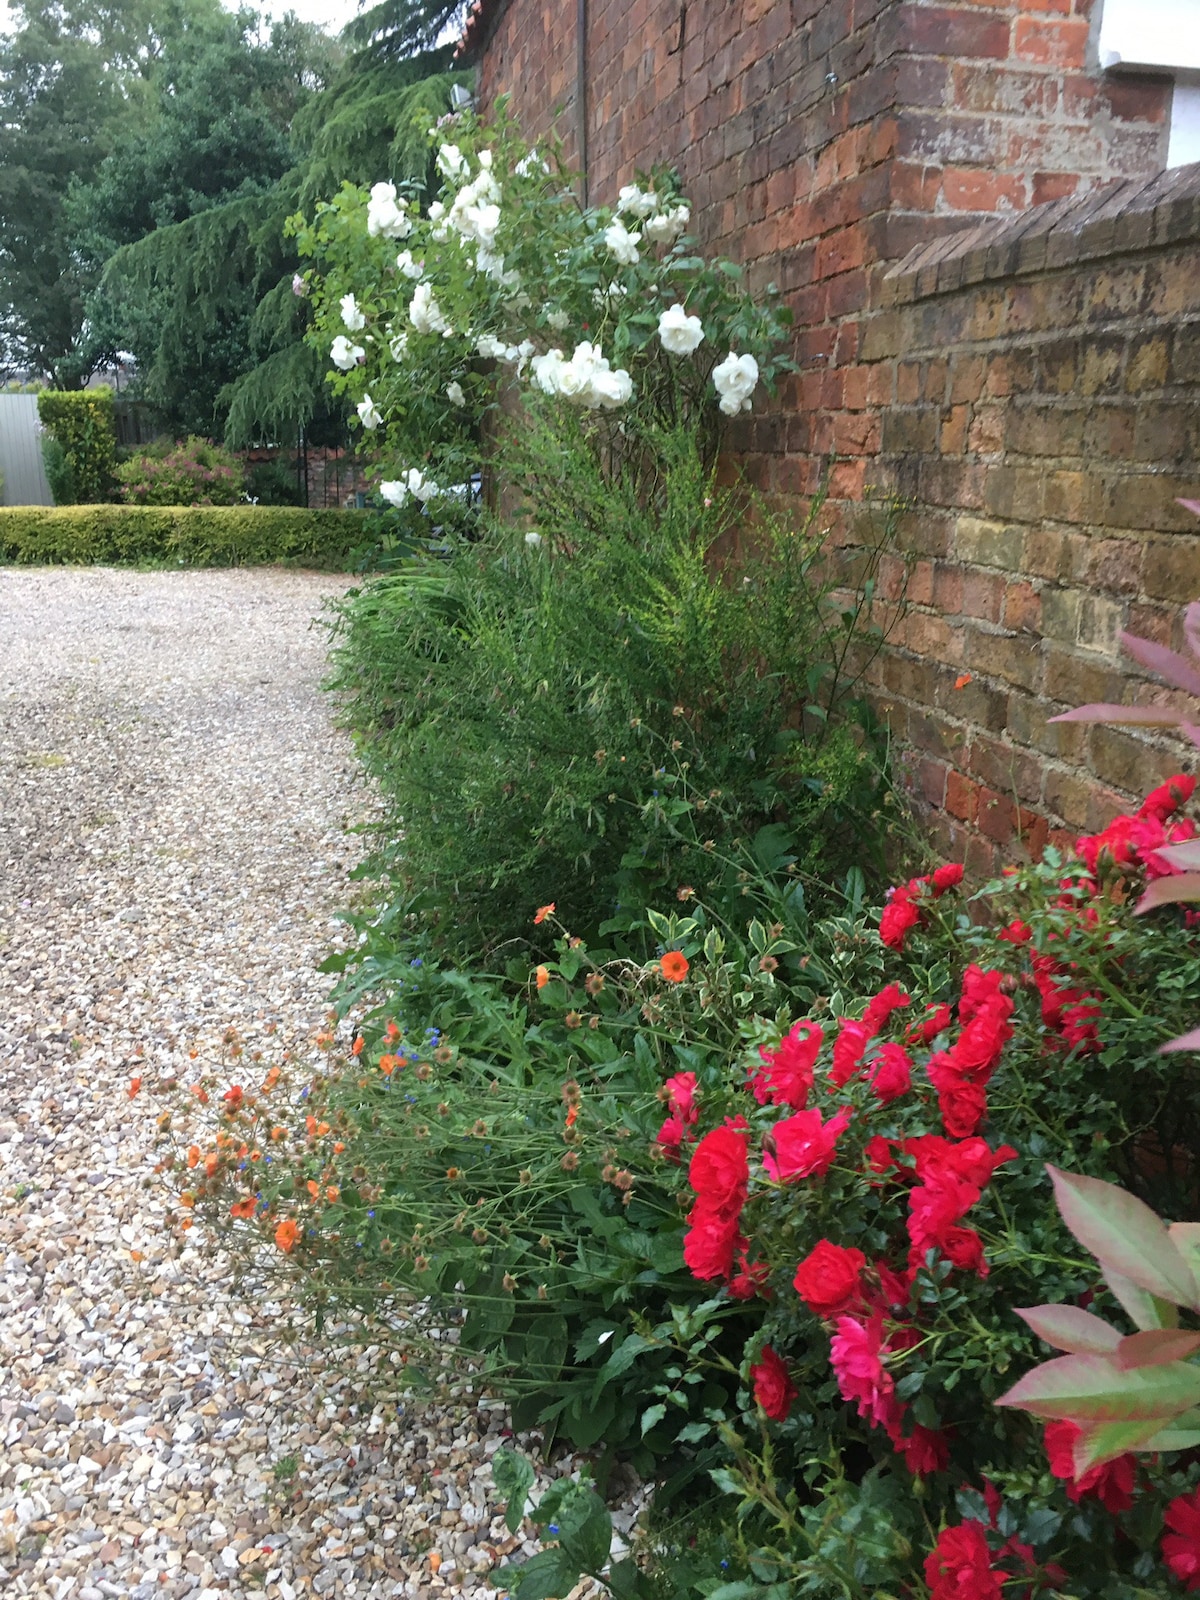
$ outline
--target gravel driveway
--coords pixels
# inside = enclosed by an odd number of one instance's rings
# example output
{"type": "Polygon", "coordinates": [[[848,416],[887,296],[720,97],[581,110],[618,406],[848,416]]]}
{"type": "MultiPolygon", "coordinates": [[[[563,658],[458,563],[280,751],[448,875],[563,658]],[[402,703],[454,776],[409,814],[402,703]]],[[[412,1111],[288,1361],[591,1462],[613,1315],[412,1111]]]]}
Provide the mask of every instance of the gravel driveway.
{"type": "Polygon", "coordinates": [[[313,969],[330,944],[357,846],[344,824],[366,806],[351,752],[319,692],[324,636],[309,621],[341,579],[277,570],[168,572],[0,568],[0,1474],[0,1590],[58,1600],[191,1595],[483,1596],[486,1574],[511,1547],[491,1501],[489,1461],[506,1417],[495,1405],[400,1406],[379,1352],[285,1345],[264,1336],[289,1310],[233,1290],[223,1260],[165,1234],[153,1152],[156,1078],[217,1062],[225,1029],[235,1025],[248,1049],[307,1051],[324,1020],[327,980],[313,969]],[[131,1100],[131,1075],[147,1085],[131,1100]]]}

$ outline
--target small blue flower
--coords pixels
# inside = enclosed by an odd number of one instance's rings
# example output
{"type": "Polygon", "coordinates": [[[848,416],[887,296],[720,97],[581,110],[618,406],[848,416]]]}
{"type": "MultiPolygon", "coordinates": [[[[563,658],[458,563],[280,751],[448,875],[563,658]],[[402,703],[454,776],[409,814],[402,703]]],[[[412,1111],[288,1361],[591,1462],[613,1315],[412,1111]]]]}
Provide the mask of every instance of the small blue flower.
{"type": "Polygon", "coordinates": [[[419,968],[423,966],[423,962],[422,958],[419,957],[411,959],[410,964],[411,968],[419,968]]]}
{"type": "Polygon", "coordinates": [[[720,1563],[721,1569],[728,1569],[729,1565],[729,1562],[727,1558],[723,1558],[720,1563]]]}
{"type": "Polygon", "coordinates": [[[370,1209],[372,1210],[368,1210],[367,1215],[368,1219],[374,1219],[376,1214],[375,1209],[370,1209]]]}
{"type": "Polygon", "coordinates": [[[552,1535],[558,1535],[560,1530],[558,1525],[554,1523],[550,1523],[548,1526],[548,1532],[552,1535]]]}

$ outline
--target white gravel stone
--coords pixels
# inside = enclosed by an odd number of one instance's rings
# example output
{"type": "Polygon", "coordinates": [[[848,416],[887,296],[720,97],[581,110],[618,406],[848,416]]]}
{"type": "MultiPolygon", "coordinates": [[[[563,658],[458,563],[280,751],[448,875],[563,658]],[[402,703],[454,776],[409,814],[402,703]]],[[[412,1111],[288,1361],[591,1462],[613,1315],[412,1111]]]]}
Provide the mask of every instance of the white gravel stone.
{"type": "Polygon", "coordinates": [[[162,1227],[163,1197],[153,1177],[158,1087],[217,1066],[233,1026],[247,1052],[315,1054],[312,1038],[325,1024],[328,980],[315,967],[335,942],[359,845],[347,827],[370,810],[350,747],[319,690],[325,637],[310,621],[344,579],[285,570],[156,572],[0,568],[0,1495],[0,1585],[7,1596],[300,1600],[303,1596],[484,1600],[506,1556],[533,1548],[505,1531],[489,1461],[508,1425],[504,1408],[486,1400],[414,1402],[379,1346],[304,1342],[302,1321],[276,1285],[235,1283],[228,1259],[162,1227]]]}

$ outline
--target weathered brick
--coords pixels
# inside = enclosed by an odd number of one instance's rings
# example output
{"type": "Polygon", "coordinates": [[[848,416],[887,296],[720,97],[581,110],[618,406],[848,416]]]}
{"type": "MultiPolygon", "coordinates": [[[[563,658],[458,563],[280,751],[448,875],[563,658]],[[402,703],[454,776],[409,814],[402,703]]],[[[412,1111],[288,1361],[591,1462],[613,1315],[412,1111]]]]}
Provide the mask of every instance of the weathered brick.
{"type": "Polygon", "coordinates": [[[955,532],[954,553],[958,560],[1015,573],[1022,569],[1025,538],[1024,531],[1020,527],[963,515],[958,520],[955,532]]]}

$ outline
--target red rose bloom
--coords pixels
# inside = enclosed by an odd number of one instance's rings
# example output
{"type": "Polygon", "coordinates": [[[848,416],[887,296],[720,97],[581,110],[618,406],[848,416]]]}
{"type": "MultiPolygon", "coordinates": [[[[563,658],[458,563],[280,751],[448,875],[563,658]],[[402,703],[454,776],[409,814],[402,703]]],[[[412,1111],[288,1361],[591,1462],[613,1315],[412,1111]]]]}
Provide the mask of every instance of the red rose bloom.
{"type": "Polygon", "coordinates": [[[750,1086],[757,1102],[761,1105],[768,1103],[788,1106],[794,1110],[803,1110],[812,1088],[815,1062],[824,1038],[823,1030],[811,1020],[802,1020],[793,1026],[774,1052],[761,1047],[759,1052],[763,1065],[751,1075],[750,1086]]]}
{"type": "Polygon", "coordinates": [[[882,943],[890,949],[902,951],[907,936],[920,920],[920,914],[916,905],[902,891],[897,890],[881,914],[879,932],[882,943]]]}
{"type": "Polygon", "coordinates": [[[799,1265],[794,1278],[794,1286],[805,1304],[818,1316],[834,1317],[855,1309],[862,1300],[861,1274],[866,1265],[866,1258],[858,1249],[839,1246],[823,1238],[799,1265]]]}
{"type": "Polygon", "coordinates": [[[924,1563],[925,1578],[930,1590],[930,1600],[1002,1600],[1001,1579],[991,1568],[991,1555],[982,1523],[969,1519],[959,1526],[942,1529],[935,1547],[924,1563]]]}
{"type": "Polygon", "coordinates": [[[939,867],[932,875],[932,885],[935,896],[939,896],[950,889],[958,886],[963,881],[964,869],[961,864],[950,863],[939,867]]]}
{"type": "Polygon", "coordinates": [[[886,1106],[911,1090],[911,1060],[902,1046],[894,1043],[886,1043],[881,1046],[870,1064],[870,1079],[873,1091],[882,1106],[886,1106]]]}
{"type": "Polygon", "coordinates": [[[887,1430],[898,1428],[902,1409],[894,1394],[894,1381],[882,1364],[881,1353],[883,1348],[882,1317],[876,1316],[866,1323],[850,1317],[837,1318],[837,1331],[831,1341],[831,1362],[843,1400],[857,1402],[858,1415],[887,1430]]]}
{"type": "Polygon", "coordinates": [[[910,997],[895,983],[889,983],[870,1000],[861,1020],[869,1038],[879,1035],[887,1025],[893,1013],[897,1010],[905,1008],[911,1003],[910,997]]]}
{"type": "Polygon", "coordinates": [[[1164,1519],[1167,1527],[1173,1531],[1164,1535],[1162,1541],[1163,1558],[1172,1575],[1185,1584],[1189,1593],[1200,1589],[1200,1489],[1171,1501],[1166,1510],[1164,1519]]]}
{"type": "Polygon", "coordinates": [[[1196,786],[1196,778],[1180,774],[1169,779],[1146,797],[1136,815],[1140,818],[1150,818],[1162,822],[1181,806],[1191,800],[1196,786]]]}
{"type": "Polygon", "coordinates": [[[785,1182],[809,1176],[822,1176],[832,1163],[838,1140],[850,1122],[850,1111],[844,1108],[826,1123],[817,1109],[800,1112],[775,1124],[770,1136],[775,1150],[764,1153],[763,1166],[774,1182],[785,1182]]]}
{"type": "Polygon", "coordinates": [[[707,1133],[697,1146],[689,1166],[689,1183],[708,1211],[736,1219],[742,1209],[748,1188],[749,1170],[745,1137],[737,1131],[723,1125],[707,1133]]]}
{"type": "Polygon", "coordinates": [[[952,1017],[950,1007],[944,1003],[928,1006],[925,1019],[912,1025],[905,1035],[905,1044],[928,1044],[949,1027],[952,1017]]]}
{"type": "Polygon", "coordinates": [[[772,1420],[779,1421],[785,1420],[798,1391],[790,1380],[786,1365],[770,1345],[764,1345],[760,1361],[750,1367],[750,1375],[753,1385],[755,1401],[772,1420]]]}
{"type": "Polygon", "coordinates": [[[939,1431],[916,1424],[910,1437],[894,1441],[897,1453],[902,1454],[909,1471],[915,1476],[926,1476],[934,1472],[945,1470],[949,1463],[949,1445],[945,1435],[939,1431]]]}
{"type": "Polygon", "coordinates": [[[855,1075],[861,1063],[870,1035],[866,1020],[843,1019],[833,1048],[832,1063],[829,1075],[830,1082],[834,1087],[841,1088],[855,1075]]]}
{"type": "Polygon", "coordinates": [[[725,1218],[706,1210],[701,1202],[697,1202],[689,1217],[689,1227],[684,1237],[683,1248],[684,1259],[694,1277],[700,1280],[728,1279],[732,1276],[735,1255],[746,1243],[739,1231],[737,1217],[725,1218]]]}
{"type": "Polygon", "coordinates": [[[1066,1482],[1068,1498],[1076,1502],[1087,1496],[1097,1498],[1112,1515],[1131,1509],[1136,1478],[1136,1462],[1134,1456],[1128,1453],[1089,1469],[1080,1477],[1076,1477],[1074,1462],[1074,1448],[1082,1430],[1068,1419],[1049,1422],[1045,1428],[1044,1441],[1052,1474],[1066,1482]]]}

